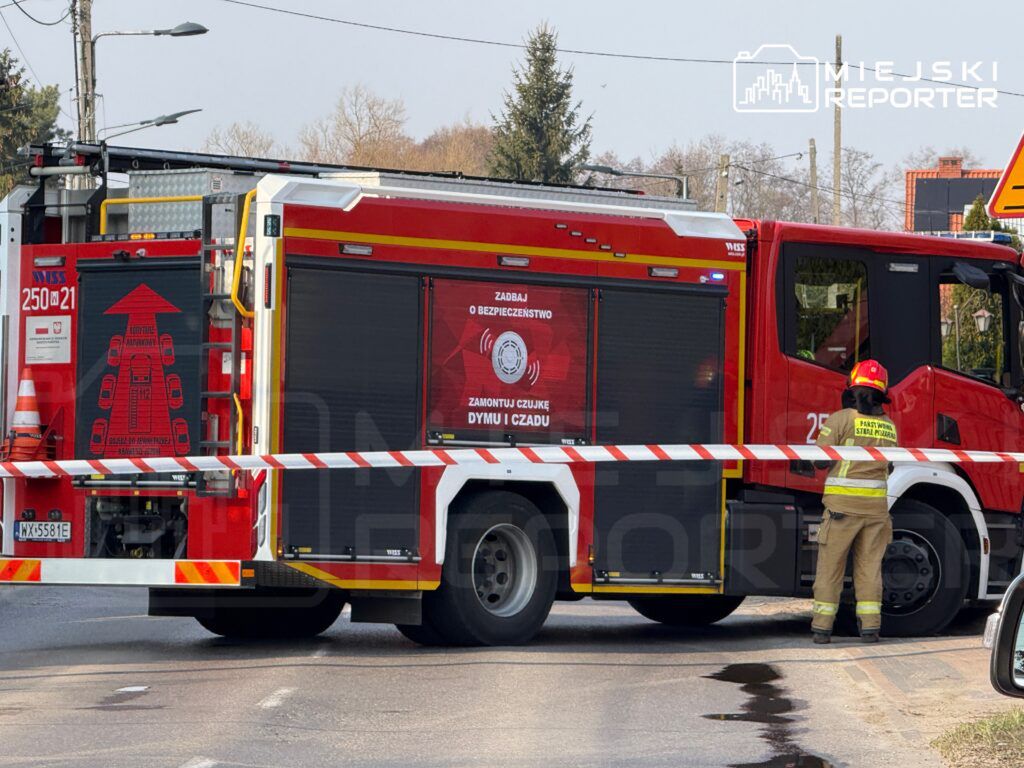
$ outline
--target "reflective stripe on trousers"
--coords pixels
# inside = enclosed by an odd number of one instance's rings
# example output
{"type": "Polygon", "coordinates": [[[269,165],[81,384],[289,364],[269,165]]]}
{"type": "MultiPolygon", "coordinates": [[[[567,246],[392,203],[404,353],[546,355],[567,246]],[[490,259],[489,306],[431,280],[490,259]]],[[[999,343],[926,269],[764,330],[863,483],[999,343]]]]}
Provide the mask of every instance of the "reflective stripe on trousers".
{"type": "Polygon", "coordinates": [[[819,601],[813,601],[813,613],[818,614],[832,616],[836,614],[838,609],[838,604],[834,603],[819,601]]]}
{"type": "Polygon", "coordinates": [[[856,604],[856,615],[880,615],[882,606],[881,602],[867,601],[858,601],[856,604]]]}

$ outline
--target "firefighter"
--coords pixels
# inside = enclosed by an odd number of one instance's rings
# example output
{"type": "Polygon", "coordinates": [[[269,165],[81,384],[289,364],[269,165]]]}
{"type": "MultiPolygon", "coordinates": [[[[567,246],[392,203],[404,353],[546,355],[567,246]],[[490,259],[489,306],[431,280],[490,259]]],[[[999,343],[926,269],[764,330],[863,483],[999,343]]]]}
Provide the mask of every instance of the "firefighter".
{"type": "MultiPolygon", "coordinates": [[[[812,632],[815,643],[829,643],[841,595],[848,554],[852,548],[857,620],[863,642],[878,642],[881,623],[882,578],[881,565],[885,551],[892,538],[892,522],[888,512],[887,483],[890,467],[887,462],[867,461],[816,462],[818,468],[830,467],[823,493],[824,516],[819,530],[817,566],[814,588],[812,632]]],[[[823,424],[816,441],[818,446],[871,446],[892,447],[897,445],[897,430],[881,406],[890,402],[887,393],[887,371],[876,360],[858,362],[851,371],[843,401],[844,408],[832,414],[823,424]]]]}

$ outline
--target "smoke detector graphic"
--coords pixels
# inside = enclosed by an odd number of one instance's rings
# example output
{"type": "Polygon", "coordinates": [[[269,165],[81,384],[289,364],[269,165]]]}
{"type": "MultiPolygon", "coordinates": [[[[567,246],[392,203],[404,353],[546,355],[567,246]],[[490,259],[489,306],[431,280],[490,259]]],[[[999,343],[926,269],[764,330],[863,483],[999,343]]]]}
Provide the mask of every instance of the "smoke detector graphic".
{"type": "Polygon", "coordinates": [[[513,331],[505,331],[497,337],[491,350],[491,362],[496,375],[503,383],[510,384],[518,382],[523,376],[527,369],[527,347],[521,336],[513,331]]]}

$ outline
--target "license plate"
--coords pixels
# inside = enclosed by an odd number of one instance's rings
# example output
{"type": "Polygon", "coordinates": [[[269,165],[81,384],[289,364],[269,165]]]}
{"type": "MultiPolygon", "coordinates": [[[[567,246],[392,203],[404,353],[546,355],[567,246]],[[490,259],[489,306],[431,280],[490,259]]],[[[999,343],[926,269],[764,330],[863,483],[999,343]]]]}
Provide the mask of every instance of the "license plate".
{"type": "Polygon", "coordinates": [[[71,521],[15,521],[14,536],[15,540],[25,542],[66,542],[71,540],[71,521]]]}

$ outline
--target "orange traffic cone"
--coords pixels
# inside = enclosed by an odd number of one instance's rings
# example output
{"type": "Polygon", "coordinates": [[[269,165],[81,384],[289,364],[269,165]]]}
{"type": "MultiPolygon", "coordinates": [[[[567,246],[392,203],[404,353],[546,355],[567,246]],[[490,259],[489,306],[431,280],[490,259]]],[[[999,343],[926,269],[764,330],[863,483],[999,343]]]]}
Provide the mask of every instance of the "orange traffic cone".
{"type": "Polygon", "coordinates": [[[33,460],[37,455],[42,437],[41,421],[33,376],[30,367],[22,370],[8,448],[8,460],[14,461],[33,460]]]}

